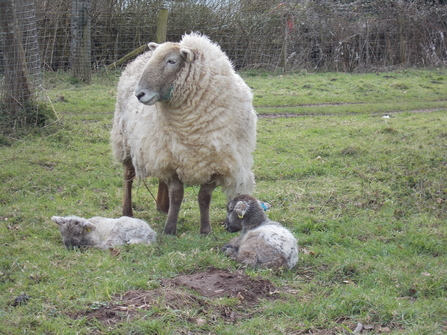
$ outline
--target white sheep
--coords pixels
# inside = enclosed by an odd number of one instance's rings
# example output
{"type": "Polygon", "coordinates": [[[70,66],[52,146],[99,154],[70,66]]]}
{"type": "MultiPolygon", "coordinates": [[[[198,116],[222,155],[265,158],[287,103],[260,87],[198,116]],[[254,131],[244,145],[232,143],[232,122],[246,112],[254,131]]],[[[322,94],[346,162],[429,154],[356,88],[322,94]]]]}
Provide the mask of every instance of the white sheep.
{"type": "Polygon", "coordinates": [[[255,268],[271,268],[275,269],[283,267],[291,268],[297,264],[298,260],[298,249],[297,240],[290,231],[276,222],[269,220],[259,202],[254,198],[248,195],[239,195],[229,202],[227,206],[227,214],[225,222],[226,231],[233,232],[241,231],[241,235],[231,240],[228,244],[223,247],[223,251],[230,257],[239,262],[255,268]]]}
{"type": "Polygon", "coordinates": [[[229,199],[240,193],[251,193],[254,186],[254,177],[251,170],[253,163],[252,154],[255,148],[257,116],[252,106],[252,92],[240,76],[236,74],[230,61],[220,47],[205,36],[193,33],[184,36],[180,43],[169,42],[161,44],[149,43],[150,51],[140,56],[125,68],[118,85],[117,100],[111,139],[114,158],[124,165],[124,188],[123,215],[132,216],[131,191],[133,179],[153,176],[166,183],[169,195],[168,214],[164,231],[167,234],[176,234],[176,226],[185,185],[200,185],[198,200],[200,210],[201,234],[210,234],[209,206],[214,188],[220,185],[229,199]]]}
{"type": "Polygon", "coordinates": [[[100,217],[94,217],[87,219],[75,216],[69,216],[65,217],[57,216],[52,216],[51,220],[58,224],[63,240],[64,245],[68,248],[81,247],[96,247],[102,249],[106,249],[117,245],[143,243],[144,244],[150,244],[156,240],[156,232],[150,228],[147,222],[139,219],[124,216],[120,218],[116,219],[100,217]]]}

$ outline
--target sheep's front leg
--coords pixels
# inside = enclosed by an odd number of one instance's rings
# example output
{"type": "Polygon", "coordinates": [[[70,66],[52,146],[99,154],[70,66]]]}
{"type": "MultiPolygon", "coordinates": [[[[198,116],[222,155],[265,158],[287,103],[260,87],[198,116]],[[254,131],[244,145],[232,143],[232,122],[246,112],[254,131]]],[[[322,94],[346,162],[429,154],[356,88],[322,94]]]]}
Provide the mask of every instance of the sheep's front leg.
{"type": "Polygon", "coordinates": [[[175,177],[167,183],[168,187],[169,197],[169,207],[167,219],[164,231],[166,235],[167,234],[176,235],[176,227],[181,204],[183,199],[184,193],[184,186],[182,182],[177,178],[179,177],[175,177]]]}
{"type": "Polygon", "coordinates": [[[135,177],[135,169],[130,159],[129,159],[123,163],[124,171],[124,182],[123,199],[123,203],[122,212],[123,216],[127,216],[131,217],[133,216],[132,205],[132,187],[133,181],[135,177]]]}
{"type": "Polygon", "coordinates": [[[214,182],[210,183],[202,184],[198,195],[198,200],[200,212],[200,219],[201,223],[200,234],[211,234],[211,228],[209,214],[209,209],[212,196],[212,193],[216,186],[214,182]]]}

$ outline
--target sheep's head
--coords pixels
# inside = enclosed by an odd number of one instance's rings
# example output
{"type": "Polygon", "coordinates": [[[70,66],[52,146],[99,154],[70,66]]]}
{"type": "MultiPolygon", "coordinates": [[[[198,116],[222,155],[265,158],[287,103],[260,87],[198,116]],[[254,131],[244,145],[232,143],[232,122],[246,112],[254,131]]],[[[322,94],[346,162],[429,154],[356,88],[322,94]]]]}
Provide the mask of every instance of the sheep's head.
{"type": "Polygon", "coordinates": [[[242,231],[243,233],[251,229],[255,228],[268,219],[258,201],[254,198],[248,195],[240,195],[231,200],[227,205],[227,214],[226,219],[224,224],[227,231],[232,232],[242,231]]]}
{"type": "Polygon", "coordinates": [[[195,57],[194,53],[191,49],[183,47],[178,43],[173,43],[169,42],[161,44],[152,42],[147,45],[153,53],[147,64],[135,89],[135,95],[141,103],[148,105],[152,105],[159,101],[170,101],[174,85],[179,73],[184,67],[186,63],[190,63],[194,61],[195,57]]]}
{"type": "Polygon", "coordinates": [[[96,229],[96,226],[87,220],[86,219],[74,216],[63,217],[57,216],[52,216],[51,220],[58,224],[63,240],[64,245],[69,249],[77,247],[86,246],[91,245],[91,239],[88,238],[90,233],[96,229]]]}

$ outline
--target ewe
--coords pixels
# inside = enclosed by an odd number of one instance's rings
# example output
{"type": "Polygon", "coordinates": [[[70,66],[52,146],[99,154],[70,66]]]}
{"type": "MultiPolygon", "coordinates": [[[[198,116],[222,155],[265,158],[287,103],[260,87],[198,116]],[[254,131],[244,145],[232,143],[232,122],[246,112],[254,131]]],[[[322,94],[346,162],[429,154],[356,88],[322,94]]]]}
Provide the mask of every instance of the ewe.
{"type": "Polygon", "coordinates": [[[116,245],[141,243],[150,244],[156,240],[156,234],[145,221],[138,219],[124,216],[120,218],[116,219],[100,217],[95,217],[88,219],[72,216],[63,217],[57,216],[52,216],[51,220],[58,224],[63,240],[64,245],[68,248],[81,247],[85,246],[106,249],[116,245]]]}
{"type": "Polygon", "coordinates": [[[175,234],[179,211],[184,193],[184,184],[200,186],[198,197],[202,235],[210,233],[209,208],[213,190],[220,185],[229,199],[240,193],[251,193],[254,183],[254,177],[251,170],[253,163],[252,153],[255,149],[257,116],[252,106],[252,93],[241,77],[236,74],[228,58],[218,45],[210,41],[207,37],[192,33],[183,37],[180,43],[149,43],[150,51],[140,56],[125,69],[118,84],[117,100],[111,139],[114,156],[124,167],[124,188],[123,215],[132,216],[131,189],[134,178],[156,177],[167,184],[169,199],[169,208],[164,233],[175,234]]]}
{"type": "Polygon", "coordinates": [[[223,251],[230,257],[237,261],[255,268],[272,268],[276,269],[282,267],[291,268],[297,264],[298,260],[298,248],[297,241],[290,231],[276,222],[269,220],[258,201],[254,198],[248,195],[239,195],[229,202],[227,206],[227,216],[225,222],[226,231],[233,232],[241,231],[241,235],[231,240],[228,244],[223,247],[223,251]]]}

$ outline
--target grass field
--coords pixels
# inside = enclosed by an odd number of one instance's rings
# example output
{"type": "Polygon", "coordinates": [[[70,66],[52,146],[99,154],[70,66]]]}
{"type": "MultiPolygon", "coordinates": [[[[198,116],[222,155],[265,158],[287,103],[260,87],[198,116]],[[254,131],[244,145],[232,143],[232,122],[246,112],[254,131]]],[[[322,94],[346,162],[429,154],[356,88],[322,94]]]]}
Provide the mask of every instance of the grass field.
{"type": "MultiPolygon", "coordinates": [[[[135,245],[103,250],[65,250],[57,226],[48,219],[53,215],[120,217],[122,190],[122,167],[112,161],[109,139],[118,73],[99,73],[90,85],[77,83],[64,74],[48,74],[45,80],[46,93],[59,119],[39,133],[19,138],[10,137],[2,139],[0,172],[0,334],[350,334],[354,332],[365,334],[447,334],[447,69],[433,69],[371,74],[352,74],[334,73],[276,75],[267,73],[243,73],[244,78],[253,89],[256,109],[260,115],[254,168],[257,184],[254,196],[273,205],[267,215],[290,229],[299,238],[300,260],[295,269],[283,271],[245,269],[218,252],[233,235],[225,232],[221,224],[225,216],[225,198],[218,189],[214,194],[211,211],[213,233],[205,238],[199,234],[199,216],[196,199],[198,187],[187,187],[176,237],[162,235],[165,216],[155,210],[154,200],[142,182],[134,185],[134,215],[145,220],[159,233],[156,244],[149,246],[135,245]],[[267,292],[250,301],[245,295],[208,297],[190,288],[166,285],[182,275],[191,275],[217,269],[271,284],[267,292]],[[129,291],[150,297],[144,304],[125,300],[129,291]]],[[[156,194],[157,180],[147,179],[148,190],[156,194]]]]}

